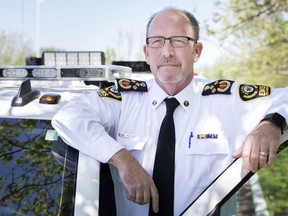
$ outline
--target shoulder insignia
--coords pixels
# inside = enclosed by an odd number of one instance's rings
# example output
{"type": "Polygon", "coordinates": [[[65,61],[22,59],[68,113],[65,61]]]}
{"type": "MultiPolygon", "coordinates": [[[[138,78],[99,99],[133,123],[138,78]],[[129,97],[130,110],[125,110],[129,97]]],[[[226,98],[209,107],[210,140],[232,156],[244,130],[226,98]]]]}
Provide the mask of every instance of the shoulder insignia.
{"type": "Polygon", "coordinates": [[[228,80],[218,80],[211,83],[205,85],[202,92],[202,95],[205,96],[216,94],[231,94],[231,88],[234,81],[228,80]]]}
{"type": "Polygon", "coordinates": [[[248,101],[256,98],[269,96],[271,93],[271,88],[267,86],[261,85],[253,85],[241,84],[239,87],[239,94],[240,98],[244,101],[248,101]]]}
{"type": "Polygon", "coordinates": [[[117,90],[115,85],[102,89],[101,89],[97,92],[100,97],[106,97],[118,100],[119,101],[123,100],[122,99],[121,95],[117,90]]]}
{"type": "Polygon", "coordinates": [[[129,79],[117,79],[118,89],[119,92],[124,91],[130,91],[147,92],[148,90],[147,85],[145,81],[140,81],[129,79]]]}

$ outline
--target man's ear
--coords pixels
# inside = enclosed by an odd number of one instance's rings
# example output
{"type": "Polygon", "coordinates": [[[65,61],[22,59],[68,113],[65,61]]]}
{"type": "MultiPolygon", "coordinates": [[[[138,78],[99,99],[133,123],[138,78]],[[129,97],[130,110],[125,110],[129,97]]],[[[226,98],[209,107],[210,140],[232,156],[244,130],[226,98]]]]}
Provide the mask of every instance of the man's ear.
{"type": "Polygon", "coordinates": [[[201,55],[203,48],[203,44],[201,42],[197,42],[195,50],[195,55],[194,62],[197,62],[201,55]]]}
{"type": "Polygon", "coordinates": [[[148,48],[146,43],[143,47],[143,49],[146,61],[149,66],[149,53],[148,48]]]}

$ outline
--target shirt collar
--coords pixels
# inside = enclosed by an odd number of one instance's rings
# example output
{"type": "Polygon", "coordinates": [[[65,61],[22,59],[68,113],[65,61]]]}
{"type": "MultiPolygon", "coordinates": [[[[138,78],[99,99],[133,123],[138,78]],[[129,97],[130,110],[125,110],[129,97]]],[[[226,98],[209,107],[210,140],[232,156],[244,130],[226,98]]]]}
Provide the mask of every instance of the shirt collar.
{"type": "MultiPolygon", "coordinates": [[[[194,78],[190,83],[189,85],[176,95],[172,97],[174,97],[178,100],[180,104],[184,109],[185,110],[189,109],[192,105],[192,102],[194,98],[196,93],[201,92],[202,89],[199,88],[199,85],[197,85],[197,81],[193,81],[196,79],[194,78]]],[[[169,95],[159,87],[159,86],[154,80],[150,82],[149,81],[148,86],[150,97],[150,101],[148,102],[152,105],[153,109],[156,109],[162,102],[166,97],[169,97],[169,95]]]]}

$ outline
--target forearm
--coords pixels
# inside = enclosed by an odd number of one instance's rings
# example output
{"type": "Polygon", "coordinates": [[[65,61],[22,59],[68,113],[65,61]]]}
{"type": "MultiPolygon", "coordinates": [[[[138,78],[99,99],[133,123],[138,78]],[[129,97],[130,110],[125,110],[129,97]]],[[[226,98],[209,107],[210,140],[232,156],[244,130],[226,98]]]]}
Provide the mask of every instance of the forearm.
{"type": "Polygon", "coordinates": [[[152,178],[136,159],[125,149],[121,149],[121,150],[114,154],[108,162],[111,165],[117,168],[122,182],[126,190],[126,195],[129,200],[136,203],[141,204],[146,204],[152,200],[151,204],[154,212],[158,212],[159,199],[159,195],[156,187],[152,179],[152,178]]]}
{"type": "Polygon", "coordinates": [[[100,114],[102,109],[107,109],[97,102],[97,98],[93,94],[91,98],[83,96],[67,104],[60,110],[55,115],[52,120],[52,125],[58,133],[65,141],[66,143],[101,162],[105,163],[117,152],[123,147],[112,137],[110,135],[115,133],[112,126],[107,125],[114,125],[113,119],[117,119],[113,115],[113,110],[106,111],[105,115],[100,114]]]}
{"type": "MultiPolygon", "coordinates": [[[[288,88],[280,88],[276,89],[273,89],[272,95],[273,99],[273,104],[269,110],[268,110],[267,114],[274,113],[278,113],[285,118],[286,122],[288,121],[288,88]]],[[[285,126],[284,131],[288,129],[288,128],[287,124],[286,127],[285,126]]]]}
{"type": "Polygon", "coordinates": [[[58,133],[61,138],[69,145],[78,150],[103,163],[105,163],[117,152],[123,147],[116,141],[104,131],[100,134],[94,135],[93,136],[85,131],[82,127],[84,127],[82,123],[80,128],[74,124],[66,122],[62,119],[58,119],[57,117],[53,119],[52,124],[54,128],[58,133]]]}

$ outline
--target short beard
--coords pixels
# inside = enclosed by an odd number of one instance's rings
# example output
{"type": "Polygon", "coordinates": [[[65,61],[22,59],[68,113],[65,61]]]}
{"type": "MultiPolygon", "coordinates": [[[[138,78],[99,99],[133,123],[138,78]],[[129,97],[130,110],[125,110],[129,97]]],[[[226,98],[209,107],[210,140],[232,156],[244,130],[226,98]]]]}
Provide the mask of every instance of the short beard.
{"type": "Polygon", "coordinates": [[[180,74],[175,75],[177,76],[168,76],[170,77],[160,75],[158,74],[157,76],[159,81],[165,84],[173,84],[178,82],[182,80],[183,76],[182,73],[180,74]]]}
{"type": "MultiPolygon", "coordinates": [[[[160,82],[164,83],[165,84],[171,84],[176,83],[182,80],[183,76],[182,73],[178,74],[174,76],[164,75],[164,76],[158,73],[157,76],[160,82]]],[[[171,58],[162,58],[158,63],[158,67],[164,64],[164,65],[168,63],[172,63],[179,66],[182,64],[178,62],[177,59],[171,58]]]]}

